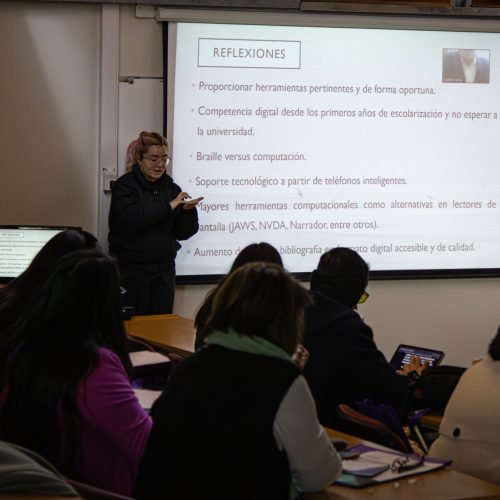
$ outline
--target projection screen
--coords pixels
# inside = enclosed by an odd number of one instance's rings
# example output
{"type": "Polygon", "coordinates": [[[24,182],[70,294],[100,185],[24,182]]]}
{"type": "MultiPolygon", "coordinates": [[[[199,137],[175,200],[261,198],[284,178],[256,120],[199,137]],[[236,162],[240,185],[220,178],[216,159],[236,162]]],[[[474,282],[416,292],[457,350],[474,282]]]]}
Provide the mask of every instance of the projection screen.
{"type": "Polygon", "coordinates": [[[426,19],[412,19],[403,29],[392,27],[341,27],[182,22],[168,24],[168,66],[167,133],[171,147],[173,180],[193,197],[205,196],[199,208],[200,232],[182,245],[176,261],[180,281],[204,282],[225,274],[241,248],[251,242],[268,241],[280,251],[287,269],[305,280],[323,252],[335,246],[348,246],[358,251],[370,265],[372,276],[382,278],[499,275],[500,260],[500,87],[500,36],[495,32],[466,31],[465,23],[441,28],[429,27],[426,19]]]}

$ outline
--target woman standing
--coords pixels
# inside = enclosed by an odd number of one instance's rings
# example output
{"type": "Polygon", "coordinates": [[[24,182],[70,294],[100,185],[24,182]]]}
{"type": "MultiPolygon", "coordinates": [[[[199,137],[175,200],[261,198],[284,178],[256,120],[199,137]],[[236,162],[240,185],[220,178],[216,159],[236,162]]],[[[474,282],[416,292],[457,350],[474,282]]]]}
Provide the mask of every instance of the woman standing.
{"type": "Polygon", "coordinates": [[[198,232],[198,217],[196,207],[202,198],[191,199],[188,193],[181,189],[165,171],[170,161],[166,139],[157,133],[141,132],[133,147],[129,149],[128,155],[133,157],[131,170],[119,178],[113,185],[111,205],[109,216],[109,251],[117,258],[122,277],[122,283],[127,292],[125,296],[125,305],[134,306],[136,315],[172,313],[175,288],[175,258],[180,246],[177,240],[186,240],[198,232]]]}

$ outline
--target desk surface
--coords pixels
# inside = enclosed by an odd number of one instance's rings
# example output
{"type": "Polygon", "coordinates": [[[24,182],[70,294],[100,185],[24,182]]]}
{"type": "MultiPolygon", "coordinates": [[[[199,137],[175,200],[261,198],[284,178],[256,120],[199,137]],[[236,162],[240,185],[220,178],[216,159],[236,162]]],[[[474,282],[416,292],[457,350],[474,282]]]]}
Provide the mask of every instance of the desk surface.
{"type": "MultiPolygon", "coordinates": [[[[402,500],[437,499],[442,500],[476,498],[500,498],[500,486],[462,473],[446,468],[424,474],[412,476],[403,479],[361,489],[353,489],[342,486],[331,486],[325,493],[309,493],[304,497],[308,500],[390,500],[395,499],[402,500]]],[[[124,323],[128,334],[168,352],[174,352],[184,356],[191,354],[194,350],[195,331],[193,320],[176,315],[159,315],[155,316],[136,316],[124,323]]],[[[351,446],[361,443],[361,439],[332,430],[327,430],[331,436],[345,439],[351,446]]]]}
{"type": "Polygon", "coordinates": [[[431,413],[433,414],[424,415],[420,420],[419,424],[434,430],[438,430],[441,423],[443,417],[442,414],[435,413],[431,413]]]}
{"type": "Polygon", "coordinates": [[[173,314],[167,315],[135,316],[125,322],[125,327],[129,336],[145,341],[162,350],[175,353],[186,356],[194,352],[195,333],[193,320],[173,314]]]}
{"type": "MultiPolygon", "coordinates": [[[[422,499],[429,500],[437,499],[441,500],[483,498],[500,498],[500,486],[450,469],[449,466],[445,468],[427,473],[407,477],[402,479],[360,489],[354,489],[342,486],[330,486],[325,493],[310,493],[305,496],[306,500],[386,500],[399,499],[418,500],[422,499]]],[[[351,447],[364,441],[349,435],[327,429],[329,436],[345,439],[351,447]]]]}

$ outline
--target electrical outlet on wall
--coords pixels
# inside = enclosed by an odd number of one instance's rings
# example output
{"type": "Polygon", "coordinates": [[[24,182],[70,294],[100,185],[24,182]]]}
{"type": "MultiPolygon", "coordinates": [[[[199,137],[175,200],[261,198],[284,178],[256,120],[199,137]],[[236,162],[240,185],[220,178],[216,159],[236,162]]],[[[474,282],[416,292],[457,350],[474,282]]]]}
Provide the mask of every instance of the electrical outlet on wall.
{"type": "Polygon", "coordinates": [[[102,182],[103,190],[106,191],[111,191],[112,183],[116,180],[117,176],[117,171],[116,167],[103,167],[102,170],[102,182]]]}

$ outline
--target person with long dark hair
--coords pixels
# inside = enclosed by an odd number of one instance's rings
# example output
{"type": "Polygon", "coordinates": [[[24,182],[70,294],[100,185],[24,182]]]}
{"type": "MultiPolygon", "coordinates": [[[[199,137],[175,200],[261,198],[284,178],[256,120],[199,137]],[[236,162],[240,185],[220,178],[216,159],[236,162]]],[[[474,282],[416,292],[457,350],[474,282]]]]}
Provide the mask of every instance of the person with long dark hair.
{"type": "Polygon", "coordinates": [[[39,300],[41,286],[45,283],[58,260],[65,255],[76,250],[91,249],[98,247],[97,240],[90,232],[74,229],[69,229],[60,232],[51,238],[38,252],[34,257],[27,268],[16,278],[0,289],[0,323],[2,327],[0,331],[0,368],[7,358],[23,341],[25,332],[17,327],[17,323],[22,319],[21,311],[30,310],[33,302],[39,300]]]}
{"type": "Polygon", "coordinates": [[[135,313],[139,315],[172,313],[175,289],[175,257],[181,246],[178,240],[185,240],[191,237],[197,232],[199,227],[196,207],[203,198],[192,198],[176,184],[166,171],[170,162],[167,140],[159,133],[142,131],[136,140],[128,146],[126,164],[127,172],[113,184],[109,221],[109,253],[117,258],[122,276],[122,283],[127,292],[125,296],[126,305],[135,307],[135,313]]]}
{"type": "MultiPolygon", "coordinates": [[[[60,258],[46,280],[39,285],[37,301],[32,300],[29,308],[18,310],[17,320],[10,327],[13,338],[23,339],[8,356],[0,371],[0,439],[31,449],[46,458],[67,477],[122,494],[129,495],[151,426],[150,418],[139,404],[130,383],[132,368],[126,346],[126,338],[121,312],[121,292],[118,274],[114,261],[100,251],[96,249],[72,252],[60,258]]],[[[0,322],[2,326],[3,308],[0,302],[0,322]]]]}

